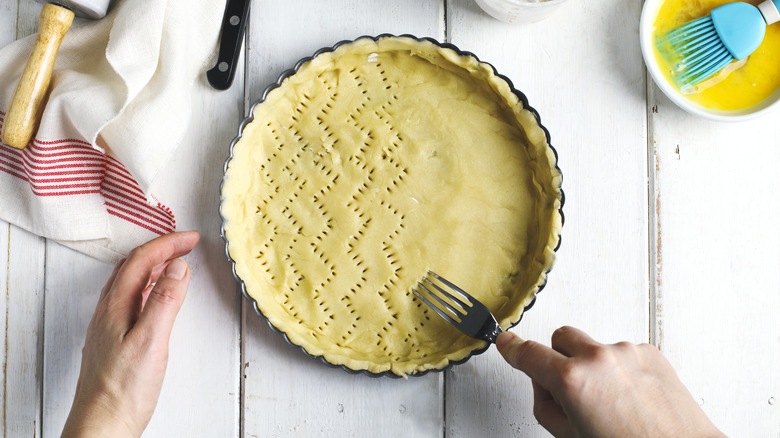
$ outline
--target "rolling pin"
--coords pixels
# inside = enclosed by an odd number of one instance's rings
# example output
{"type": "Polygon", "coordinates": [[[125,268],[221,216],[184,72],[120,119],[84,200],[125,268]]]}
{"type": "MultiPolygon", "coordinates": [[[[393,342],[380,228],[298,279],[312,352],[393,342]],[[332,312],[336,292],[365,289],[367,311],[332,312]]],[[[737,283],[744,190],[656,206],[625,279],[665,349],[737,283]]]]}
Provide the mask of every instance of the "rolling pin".
{"type": "Polygon", "coordinates": [[[56,4],[35,0],[44,4],[40,14],[37,38],[11,100],[2,128],[2,143],[20,149],[25,148],[37,130],[42,115],[57,54],[62,41],[70,27],[75,16],[97,19],[105,16],[111,0],[101,0],[59,1],[56,4]]]}

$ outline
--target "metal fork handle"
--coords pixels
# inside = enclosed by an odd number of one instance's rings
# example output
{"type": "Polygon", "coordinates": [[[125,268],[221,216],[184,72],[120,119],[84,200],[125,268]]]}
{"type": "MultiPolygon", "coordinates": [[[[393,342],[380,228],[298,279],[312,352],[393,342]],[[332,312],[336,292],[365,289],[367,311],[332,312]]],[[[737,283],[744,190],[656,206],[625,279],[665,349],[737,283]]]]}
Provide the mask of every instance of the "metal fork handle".
{"type": "Polygon", "coordinates": [[[503,331],[498,324],[496,324],[491,320],[487,320],[480,330],[480,332],[483,336],[481,338],[491,343],[495,344],[497,338],[503,331]]]}

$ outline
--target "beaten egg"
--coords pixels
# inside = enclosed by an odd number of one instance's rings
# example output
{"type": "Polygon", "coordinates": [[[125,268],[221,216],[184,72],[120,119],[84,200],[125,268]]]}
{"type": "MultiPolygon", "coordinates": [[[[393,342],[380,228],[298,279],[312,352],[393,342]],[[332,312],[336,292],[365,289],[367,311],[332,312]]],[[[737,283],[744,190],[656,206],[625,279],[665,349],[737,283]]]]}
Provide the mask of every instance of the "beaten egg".
{"type": "MultiPolygon", "coordinates": [[[[746,109],[760,103],[777,91],[780,86],[780,26],[770,26],[766,27],[766,33],[763,41],[756,51],[743,60],[732,62],[718,73],[692,88],[682,93],[687,99],[709,109],[728,111],[746,109]]],[[[654,22],[653,38],[661,37],[695,19],[709,15],[712,9],[730,2],[726,0],[667,0],[661,6],[654,22]]],[[[665,77],[671,84],[675,84],[672,64],[654,47],[655,57],[665,77]]],[[[756,5],[761,1],[752,0],[745,2],[756,5]]]]}

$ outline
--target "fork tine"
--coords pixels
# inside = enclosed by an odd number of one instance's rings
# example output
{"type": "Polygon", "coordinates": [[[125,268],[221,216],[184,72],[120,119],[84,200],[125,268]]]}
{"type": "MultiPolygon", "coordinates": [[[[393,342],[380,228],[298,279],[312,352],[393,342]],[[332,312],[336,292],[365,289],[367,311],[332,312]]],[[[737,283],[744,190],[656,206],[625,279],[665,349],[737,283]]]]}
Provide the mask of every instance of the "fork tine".
{"type": "Polygon", "coordinates": [[[468,306],[460,299],[439,286],[426,277],[422,279],[432,286],[442,294],[446,298],[450,299],[455,305],[449,303],[444,300],[425,286],[421,284],[434,298],[458,316],[466,314],[468,306]]]}
{"type": "Polygon", "coordinates": [[[501,328],[488,308],[482,303],[454,284],[433,272],[429,271],[412,290],[427,306],[431,308],[440,316],[460,331],[468,336],[494,343],[498,334],[502,332],[501,328]],[[437,284],[432,280],[437,280],[441,285],[437,284]],[[426,284],[433,287],[430,289],[426,284]]]}
{"type": "MultiPolygon", "coordinates": [[[[458,303],[464,302],[469,306],[467,307],[472,307],[474,303],[472,301],[473,297],[462,289],[434,272],[428,271],[430,276],[432,276],[441,282],[459,293],[463,299],[460,300],[453,296],[453,295],[446,292],[437,286],[436,285],[437,289],[455,301],[460,302],[458,303]]],[[[464,305],[460,307],[464,307],[464,311],[465,309],[464,305]]]]}
{"type": "MultiPolygon", "coordinates": [[[[465,315],[466,317],[466,312],[459,307],[452,304],[448,302],[441,297],[423,284],[421,282],[420,285],[423,289],[446,309],[450,311],[454,316],[456,320],[460,321],[465,315]]],[[[431,283],[435,288],[441,290],[440,288],[436,287],[436,285],[431,283]]],[[[426,279],[426,281],[431,282],[426,279]]]]}
{"type": "MultiPolygon", "coordinates": [[[[457,321],[426,298],[415,288],[413,291],[415,295],[423,301],[428,307],[432,309],[449,323],[455,325],[457,325],[459,321],[457,321]]],[[[436,298],[439,299],[436,295],[431,293],[427,288],[418,284],[430,294],[436,298]]]]}

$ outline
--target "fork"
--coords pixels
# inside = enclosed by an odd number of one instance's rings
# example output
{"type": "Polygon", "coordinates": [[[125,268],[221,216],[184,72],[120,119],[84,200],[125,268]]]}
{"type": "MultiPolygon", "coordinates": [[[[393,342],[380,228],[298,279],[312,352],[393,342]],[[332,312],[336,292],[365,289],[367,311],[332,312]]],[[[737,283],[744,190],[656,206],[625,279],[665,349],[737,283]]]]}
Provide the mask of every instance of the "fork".
{"type": "Polygon", "coordinates": [[[495,343],[497,337],[502,331],[494,316],[486,306],[469,294],[451,282],[429,270],[413,290],[414,294],[443,318],[463,333],[473,338],[484,340],[491,343],[495,343]]]}

